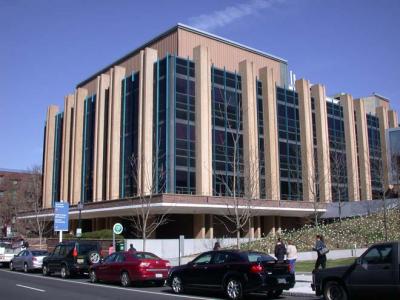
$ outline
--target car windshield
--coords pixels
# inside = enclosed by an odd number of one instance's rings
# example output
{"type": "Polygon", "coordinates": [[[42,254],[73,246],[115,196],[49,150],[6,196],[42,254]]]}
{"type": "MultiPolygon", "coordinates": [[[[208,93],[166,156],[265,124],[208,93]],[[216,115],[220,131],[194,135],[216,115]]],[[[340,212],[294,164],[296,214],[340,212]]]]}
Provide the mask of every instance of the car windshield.
{"type": "Polygon", "coordinates": [[[138,252],[134,254],[133,253],[133,257],[140,259],[161,259],[155,255],[151,253],[145,252],[138,252]]]}
{"type": "Polygon", "coordinates": [[[97,251],[97,245],[95,244],[81,244],[77,245],[79,255],[85,255],[92,251],[97,251]]]}
{"type": "Polygon", "coordinates": [[[32,255],[35,256],[45,256],[49,253],[46,251],[32,251],[32,255]]]}
{"type": "Polygon", "coordinates": [[[265,262],[274,261],[276,260],[272,257],[264,253],[254,252],[247,252],[249,253],[245,253],[249,262],[253,263],[254,262],[265,262]]]}
{"type": "Polygon", "coordinates": [[[0,247],[6,248],[7,249],[11,249],[12,248],[12,244],[11,243],[1,242],[0,243],[0,247]]]}

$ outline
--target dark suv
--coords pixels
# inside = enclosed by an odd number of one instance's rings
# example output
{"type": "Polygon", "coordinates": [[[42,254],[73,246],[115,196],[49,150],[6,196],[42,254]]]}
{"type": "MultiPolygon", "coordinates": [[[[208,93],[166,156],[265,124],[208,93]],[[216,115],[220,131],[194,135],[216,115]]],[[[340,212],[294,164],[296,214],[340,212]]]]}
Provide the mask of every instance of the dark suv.
{"type": "Polygon", "coordinates": [[[50,273],[60,272],[62,278],[66,278],[72,275],[88,273],[89,265],[100,262],[100,255],[101,251],[99,243],[96,242],[80,241],[68,242],[58,244],[50,255],[44,258],[42,271],[45,276],[52,274],[50,273]]]}

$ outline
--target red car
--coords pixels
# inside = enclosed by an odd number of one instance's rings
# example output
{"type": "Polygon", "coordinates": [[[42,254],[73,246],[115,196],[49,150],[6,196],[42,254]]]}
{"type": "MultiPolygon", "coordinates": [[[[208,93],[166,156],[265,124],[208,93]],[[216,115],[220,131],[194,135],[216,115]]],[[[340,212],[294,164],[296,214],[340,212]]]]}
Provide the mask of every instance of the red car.
{"type": "Polygon", "coordinates": [[[110,255],[99,263],[91,266],[89,272],[90,280],[93,284],[98,281],[111,282],[120,282],[122,286],[126,287],[131,285],[132,282],[152,282],[158,286],[163,286],[170,270],[171,266],[169,260],[164,260],[153,254],[148,252],[128,252],[117,252],[110,255]]]}

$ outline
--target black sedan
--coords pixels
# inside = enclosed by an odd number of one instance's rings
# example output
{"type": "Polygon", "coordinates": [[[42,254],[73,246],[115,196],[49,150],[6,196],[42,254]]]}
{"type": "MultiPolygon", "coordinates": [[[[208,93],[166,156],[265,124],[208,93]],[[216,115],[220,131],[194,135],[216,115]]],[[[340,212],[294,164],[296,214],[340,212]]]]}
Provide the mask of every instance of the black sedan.
{"type": "Polygon", "coordinates": [[[287,290],[293,287],[295,283],[295,275],[291,272],[290,265],[286,262],[278,262],[272,257],[264,253],[248,251],[228,250],[226,251],[212,251],[201,254],[191,262],[185,265],[171,269],[167,282],[168,285],[172,287],[173,292],[178,294],[183,292],[187,289],[195,289],[223,291],[229,299],[235,300],[242,299],[245,294],[256,292],[264,292],[272,296],[278,297],[283,290],[287,290]]]}

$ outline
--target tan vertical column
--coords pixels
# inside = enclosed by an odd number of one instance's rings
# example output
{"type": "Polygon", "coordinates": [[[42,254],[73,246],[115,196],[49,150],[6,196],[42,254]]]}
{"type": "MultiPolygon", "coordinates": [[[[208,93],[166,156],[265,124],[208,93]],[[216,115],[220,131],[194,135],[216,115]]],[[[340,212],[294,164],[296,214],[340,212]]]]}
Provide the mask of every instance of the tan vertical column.
{"type": "Polygon", "coordinates": [[[203,214],[196,214],[194,215],[193,216],[193,237],[197,239],[204,239],[206,234],[205,223],[205,215],[203,214]]]}
{"type": "Polygon", "coordinates": [[[44,158],[43,190],[43,207],[48,208],[52,207],[52,191],[53,169],[54,156],[55,126],[55,117],[58,112],[58,106],[52,105],[48,107],[46,119],[46,137],[45,150],[43,148],[45,160],[44,158]]]}
{"type": "Polygon", "coordinates": [[[70,203],[71,201],[69,193],[70,179],[73,176],[70,176],[70,153],[72,150],[71,131],[72,127],[74,100],[74,94],[67,95],[64,100],[64,111],[63,124],[62,147],[61,174],[60,185],[60,199],[70,203]]]}
{"type": "Polygon", "coordinates": [[[276,233],[275,222],[275,217],[273,216],[264,216],[263,219],[263,232],[264,236],[269,236],[267,235],[272,234],[274,237],[276,233]]]}
{"type": "Polygon", "coordinates": [[[254,199],[260,197],[259,163],[258,150],[258,136],[257,115],[256,82],[256,76],[253,63],[246,60],[239,62],[239,74],[241,75],[242,93],[243,129],[243,145],[244,165],[245,187],[245,196],[254,199]]]}
{"type": "Polygon", "coordinates": [[[277,234],[281,234],[281,216],[275,216],[275,229],[277,234]]]}
{"type": "Polygon", "coordinates": [[[105,101],[106,91],[109,87],[110,81],[110,76],[106,74],[103,74],[97,77],[96,107],[95,112],[96,112],[95,121],[94,151],[94,155],[93,198],[94,201],[99,201],[103,200],[103,184],[107,184],[103,180],[103,174],[107,171],[103,169],[104,162],[104,143],[108,142],[104,140],[104,133],[107,128],[105,128],[105,118],[109,117],[105,115],[105,101]]]}
{"type": "Polygon", "coordinates": [[[200,195],[209,196],[213,195],[212,186],[212,149],[211,104],[211,66],[209,49],[204,46],[198,46],[193,49],[193,57],[195,65],[195,136],[196,158],[196,194],[200,195]]]}
{"type": "Polygon", "coordinates": [[[315,120],[316,126],[317,148],[318,181],[319,187],[319,196],[321,202],[332,202],[331,183],[331,176],[329,141],[328,123],[327,122],[326,94],[325,87],[322,85],[318,84],[311,87],[311,95],[314,99],[315,105],[315,120]]]}
{"type": "Polygon", "coordinates": [[[389,110],[388,113],[388,118],[389,128],[397,128],[399,123],[398,122],[398,117],[397,112],[393,110],[389,110]]]}
{"type": "Polygon", "coordinates": [[[365,109],[363,100],[361,99],[354,101],[354,106],[356,113],[357,132],[358,152],[359,158],[360,178],[361,200],[371,200],[372,198],[371,178],[370,161],[369,151],[368,134],[367,122],[365,109]]]}
{"type": "Polygon", "coordinates": [[[255,238],[261,238],[262,235],[261,230],[261,217],[259,216],[255,216],[254,218],[255,230],[254,234],[255,238]]]}
{"type": "Polygon", "coordinates": [[[151,48],[146,48],[144,52],[143,81],[141,87],[143,90],[142,115],[142,160],[141,164],[142,178],[142,192],[145,194],[150,194],[153,183],[153,111],[153,100],[154,64],[157,60],[157,51],[151,48]]]}
{"type": "Polygon", "coordinates": [[[388,189],[389,181],[389,174],[388,169],[389,165],[387,153],[386,131],[389,127],[388,112],[387,108],[383,106],[381,106],[376,108],[376,114],[379,119],[380,138],[381,144],[382,161],[383,165],[382,168],[383,172],[384,179],[383,177],[385,189],[386,190],[388,189]]]}
{"type": "Polygon", "coordinates": [[[343,108],[344,120],[345,139],[346,147],[346,151],[347,173],[348,183],[349,201],[357,201],[360,199],[359,190],[359,179],[357,159],[357,153],[356,136],[353,99],[351,95],[345,94],[340,97],[340,101],[343,108]]]}
{"type": "Polygon", "coordinates": [[[312,123],[311,97],[310,94],[310,82],[304,79],[299,79],[295,84],[299,99],[299,109],[301,140],[301,148],[302,170],[303,200],[308,201],[315,201],[316,191],[315,185],[316,181],[314,163],[313,132],[312,123]]]}
{"type": "Polygon", "coordinates": [[[262,83],[263,99],[264,132],[265,165],[266,198],[272,200],[280,200],[280,195],[279,152],[278,147],[279,143],[278,136],[277,113],[276,94],[276,80],[274,77],[273,69],[265,67],[259,70],[260,79],[262,83]]]}
{"type": "Polygon", "coordinates": [[[214,237],[214,216],[212,215],[207,215],[208,221],[208,226],[206,230],[206,238],[213,239],[214,237]]]}
{"type": "Polygon", "coordinates": [[[72,180],[73,180],[71,197],[70,202],[72,204],[77,204],[81,199],[82,177],[82,156],[83,138],[84,116],[84,101],[88,94],[87,90],[82,88],[78,88],[75,93],[74,115],[73,142],[73,158],[72,162],[73,166],[72,180]]]}
{"type": "Polygon", "coordinates": [[[120,143],[121,121],[121,91],[122,81],[125,76],[125,68],[116,65],[110,72],[111,76],[110,77],[109,122],[108,148],[107,167],[107,186],[106,188],[107,200],[112,199],[119,199],[120,169],[120,143]]]}

